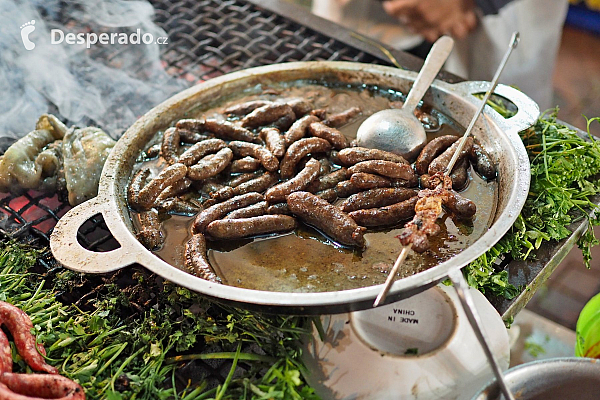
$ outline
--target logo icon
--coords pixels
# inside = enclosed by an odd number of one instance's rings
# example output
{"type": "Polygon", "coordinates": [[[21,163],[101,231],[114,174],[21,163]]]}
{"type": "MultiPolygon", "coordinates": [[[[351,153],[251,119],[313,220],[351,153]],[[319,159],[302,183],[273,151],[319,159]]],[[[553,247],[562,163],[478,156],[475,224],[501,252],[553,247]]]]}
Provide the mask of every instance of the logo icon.
{"type": "Polygon", "coordinates": [[[35,30],[35,20],[31,20],[20,27],[21,31],[21,36],[25,49],[29,51],[35,48],[35,44],[29,39],[29,35],[35,30]]]}

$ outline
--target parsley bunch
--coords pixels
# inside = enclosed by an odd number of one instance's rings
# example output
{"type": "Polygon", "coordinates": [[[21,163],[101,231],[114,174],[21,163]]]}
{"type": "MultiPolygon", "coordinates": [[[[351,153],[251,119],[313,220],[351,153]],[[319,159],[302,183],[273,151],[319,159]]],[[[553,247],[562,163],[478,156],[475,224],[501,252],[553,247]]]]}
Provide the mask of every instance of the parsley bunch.
{"type": "MultiPolygon", "coordinates": [[[[60,373],[76,381],[84,387],[88,399],[120,400],[125,399],[223,399],[318,399],[311,388],[304,383],[299,342],[302,336],[310,333],[310,319],[290,316],[269,316],[216,304],[188,290],[165,281],[141,269],[129,276],[125,273],[118,279],[106,278],[79,307],[61,302],[60,296],[85,283],[87,277],[62,269],[55,274],[35,267],[36,260],[46,252],[0,239],[0,299],[15,305],[31,316],[37,340],[47,349],[47,362],[57,367],[60,373]],[[208,374],[182,382],[178,375],[190,360],[199,360],[228,375],[222,380],[208,374]]],[[[14,372],[32,372],[13,348],[14,372]]]]}
{"type": "Polygon", "coordinates": [[[594,212],[598,209],[592,198],[600,192],[597,176],[600,172],[600,144],[589,135],[589,125],[595,121],[600,122],[600,118],[588,119],[588,136],[587,140],[577,135],[577,131],[557,121],[558,110],[554,109],[541,116],[533,127],[519,133],[528,153],[531,165],[531,182],[529,195],[523,208],[514,225],[501,240],[485,254],[463,269],[470,286],[486,291],[511,299],[520,292],[509,283],[507,271],[495,271],[494,262],[501,256],[510,255],[513,259],[524,260],[534,257],[532,251],[539,248],[543,242],[552,240],[558,241],[571,235],[570,225],[584,218],[588,220],[588,226],[584,235],[579,239],[578,244],[583,253],[585,265],[589,268],[590,248],[599,243],[594,235],[593,226],[600,225],[600,221],[594,212]]]}

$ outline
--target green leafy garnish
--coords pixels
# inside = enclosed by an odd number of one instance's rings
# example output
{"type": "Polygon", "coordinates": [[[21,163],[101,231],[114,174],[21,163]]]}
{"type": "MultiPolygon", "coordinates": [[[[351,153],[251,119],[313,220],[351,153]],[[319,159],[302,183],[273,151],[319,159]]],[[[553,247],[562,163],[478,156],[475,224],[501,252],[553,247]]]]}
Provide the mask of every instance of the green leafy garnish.
{"type": "MultiPolygon", "coordinates": [[[[534,256],[533,251],[539,248],[544,242],[561,240],[571,235],[569,225],[582,219],[587,219],[588,225],[587,229],[577,243],[582,251],[586,268],[590,266],[590,248],[598,243],[592,228],[600,224],[598,217],[593,214],[598,208],[592,198],[600,192],[597,176],[600,172],[600,145],[589,134],[589,140],[581,138],[575,130],[557,121],[558,109],[548,111],[538,120],[534,126],[520,133],[528,153],[531,165],[531,182],[529,195],[523,208],[514,225],[502,239],[485,254],[467,266],[463,271],[470,285],[484,292],[489,292],[510,299],[518,295],[519,290],[509,283],[507,271],[495,271],[494,264],[500,257],[508,255],[517,260],[527,260],[534,256]]],[[[588,135],[589,124],[600,119],[596,118],[588,120],[588,135]]]]}
{"type": "MultiPolygon", "coordinates": [[[[44,271],[38,274],[35,263],[45,252],[2,239],[0,243],[0,298],[19,307],[31,317],[37,339],[47,349],[47,361],[58,368],[60,373],[78,382],[84,387],[88,399],[255,399],[318,399],[303,378],[304,367],[300,360],[300,339],[311,332],[310,319],[290,316],[268,316],[216,304],[184,288],[172,284],[142,270],[133,273],[134,282],[120,282],[118,275],[108,278],[79,307],[62,303],[56,296],[75,290],[77,285],[89,278],[63,269],[54,275],[44,271]],[[220,385],[216,385],[217,380],[208,376],[187,382],[177,381],[175,372],[191,360],[202,360],[220,365],[217,369],[228,373],[220,385]]],[[[15,372],[31,372],[23,360],[14,353],[15,372]]]]}

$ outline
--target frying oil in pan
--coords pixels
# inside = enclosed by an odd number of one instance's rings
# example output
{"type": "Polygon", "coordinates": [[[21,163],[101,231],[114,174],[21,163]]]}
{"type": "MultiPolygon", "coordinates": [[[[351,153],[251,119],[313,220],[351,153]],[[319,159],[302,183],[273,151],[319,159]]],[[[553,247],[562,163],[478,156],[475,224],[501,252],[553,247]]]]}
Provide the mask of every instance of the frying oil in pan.
{"type": "MultiPolygon", "coordinates": [[[[396,227],[370,231],[364,235],[368,246],[362,251],[339,246],[311,227],[303,224],[293,233],[252,239],[209,242],[208,256],[213,267],[226,284],[251,289],[287,292],[314,292],[333,291],[357,288],[383,283],[401,248],[397,235],[402,232],[403,223],[396,227]]],[[[456,221],[445,214],[437,221],[442,228],[440,234],[431,238],[431,249],[423,254],[411,252],[398,274],[403,278],[432,267],[456,255],[479,238],[488,228],[494,215],[497,196],[497,186],[495,182],[486,182],[470,169],[470,186],[460,194],[476,202],[477,214],[472,221],[456,221]]],[[[285,97],[302,97],[311,101],[316,108],[327,107],[332,114],[354,106],[360,106],[364,112],[360,118],[340,130],[347,136],[353,139],[361,122],[369,115],[378,110],[388,108],[390,101],[398,100],[387,92],[379,93],[372,88],[361,90],[345,88],[331,88],[303,83],[285,88],[285,97]]],[[[171,216],[163,222],[166,239],[165,245],[155,253],[165,261],[184,270],[184,248],[189,236],[193,217],[171,216]]],[[[428,134],[430,139],[436,136],[450,134],[461,135],[464,129],[447,117],[433,112],[440,121],[440,129],[428,134]]],[[[258,95],[247,95],[223,105],[262,97],[258,95]]],[[[209,116],[217,114],[223,109],[217,107],[199,114],[209,116]]]]}

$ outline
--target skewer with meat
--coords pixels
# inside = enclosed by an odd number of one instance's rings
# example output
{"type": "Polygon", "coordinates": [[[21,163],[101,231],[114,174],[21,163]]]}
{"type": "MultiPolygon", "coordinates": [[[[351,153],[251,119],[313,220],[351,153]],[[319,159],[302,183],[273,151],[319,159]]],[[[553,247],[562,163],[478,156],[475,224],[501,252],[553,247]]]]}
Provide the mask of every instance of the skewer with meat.
{"type": "Polygon", "coordinates": [[[401,234],[398,237],[403,246],[407,246],[412,245],[412,249],[417,252],[421,253],[429,249],[430,245],[428,237],[439,233],[440,229],[436,222],[437,218],[442,214],[442,206],[445,205],[453,212],[458,213],[459,217],[470,218],[476,213],[476,206],[472,201],[463,198],[456,193],[452,191],[452,181],[450,177],[437,173],[432,178],[438,182],[435,189],[428,189],[422,190],[419,194],[420,197],[415,206],[415,215],[413,219],[405,225],[405,231],[401,234]]]}

